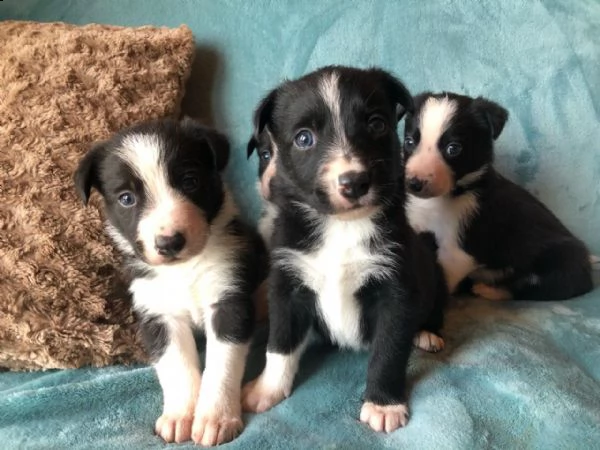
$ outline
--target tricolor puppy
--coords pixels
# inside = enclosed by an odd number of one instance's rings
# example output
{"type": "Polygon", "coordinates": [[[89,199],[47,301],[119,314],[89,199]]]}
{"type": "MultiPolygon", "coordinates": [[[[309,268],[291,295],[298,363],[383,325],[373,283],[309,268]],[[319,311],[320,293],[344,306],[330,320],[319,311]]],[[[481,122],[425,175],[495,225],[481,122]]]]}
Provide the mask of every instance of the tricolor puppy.
{"type": "Polygon", "coordinates": [[[438,258],[444,270],[451,293],[468,276],[474,283],[472,289],[475,294],[491,299],[561,300],[580,295],[592,289],[590,257],[586,248],[544,205],[525,190],[501,176],[493,169],[494,143],[503,129],[509,114],[503,107],[483,98],[473,98],[450,93],[425,93],[415,97],[415,112],[407,115],[404,145],[404,155],[406,163],[406,186],[410,194],[407,211],[410,223],[418,231],[429,231],[435,234],[438,246],[438,258]]]}
{"type": "Polygon", "coordinates": [[[229,146],[225,137],[186,118],[182,123],[166,120],[143,124],[123,131],[89,151],[80,164],[75,179],[79,194],[86,203],[94,186],[105,200],[108,233],[125,256],[133,278],[130,288],[145,344],[155,363],[164,398],[163,412],[156,423],[156,431],[166,442],[181,442],[191,439],[205,447],[232,440],[242,429],[240,394],[242,377],[254,322],[252,294],[266,274],[266,253],[261,239],[240,221],[235,205],[222,180],[221,173],[228,160],[229,146]],[[202,376],[193,331],[196,327],[206,333],[206,367],[202,376]]]}
{"type": "Polygon", "coordinates": [[[396,130],[397,123],[406,109],[412,109],[412,99],[404,86],[389,74],[378,69],[364,70],[342,67],[327,67],[282,85],[267,95],[255,112],[255,128],[249,151],[258,146],[260,154],[268,144],[274,152],[272,175],[268,184],[269,199],[277,209],[271,233],[271,270],[269,274],[269,310],[270,328],[264,372],[243,389],[243,405],[248,411],[264,412],[290,395],[300,359],[314,330],[341,347],[355,349],[370,348],[372,352],[360,419],[376,430],[389,432],[407,423],[408,417],[406,399],[406,368],[414,337],[421,328],[426,329],[432,346],[441,347],[441,339],[436,335],[442,324],[442,307],[447,295],[441,271],[435,260],[435,252],[416,237],[405,217],[400,145],[396,130]]]}

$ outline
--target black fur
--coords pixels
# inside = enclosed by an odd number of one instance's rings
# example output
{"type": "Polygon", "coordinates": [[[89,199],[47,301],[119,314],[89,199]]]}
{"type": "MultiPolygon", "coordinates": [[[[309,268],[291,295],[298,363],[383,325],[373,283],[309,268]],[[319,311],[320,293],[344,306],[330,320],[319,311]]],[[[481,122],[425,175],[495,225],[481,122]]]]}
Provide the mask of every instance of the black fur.
{"type": "MultiPolygon", "coordinates": [[[[402,403],[406,400],[405,384],[406,368],[414,335],[432,316],[434,311],[442,310],[447,294],[436,290],[439,285],[442,292],[445,285],[439,274],[434,251],[414,234],[408,225],[404,212],[404,194],[399,141],[395,130],[397,122],[405,110],[412,111],[413,105],[407,90],[399,81],[381,70],[362,70],[343,67],[328,67],[312,73],[298,80],[287,82],[267,95],[259,105],[254,118],[255,131],[248,145],[249,155],[257,147],[266,151],[275,144],[278,150],[277,169],[271,181],[271,200],[279,210],[274,225],[271,245],[274,257],[269,279],[270,334],[267,348],[271,352],[288,354],[297,348],[311,328],[320,330],[328,337],[328,325],[318,312],[318,294],[309,287],[301,272],[287,265],[278,264],[278,252],[289,249],[308,254],[318,250],[326,244],[322,229],[330,218],[338,213],[323,187],[321,175],[335,132],[330,111],[319,90],[319,84],[323,77],[335,72],[339,75],[341,121],[350,145],[348,151],[367,168],[375,194],[371,205],[381,210],[371,219],[377,231],[375,238],[363,244],[372,254],[390,252],[389,267],[378,266],[377,270],[389,270],[389,277],[369,277],[353,295],[360,308],[361,345],[370,345],[372,354],[369,366],[365,399],[382,405],[402,403]],[[294,147],[293,141],[298,129],[311,129],[318,141],[313,149],[301,151],[294,147]],[[384,132],[370,130],[367,120],[374,114],[379,115],[386,125],[384,132]]],[[[439,333],[440,321],[434,331],[439,333]]]]}

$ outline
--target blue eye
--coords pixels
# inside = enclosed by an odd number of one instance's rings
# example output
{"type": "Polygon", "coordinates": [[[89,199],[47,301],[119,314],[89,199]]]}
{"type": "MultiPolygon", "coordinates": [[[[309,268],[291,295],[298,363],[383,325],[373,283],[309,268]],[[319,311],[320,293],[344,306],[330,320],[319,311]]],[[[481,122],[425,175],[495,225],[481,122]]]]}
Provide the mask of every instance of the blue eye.
{"type": "Polygon", "coordinates": [[[386,132],[387,130],[387,126],[385,120],[381,117],[377,115],[375,115],[370,118],[368,122],[368,126],[371,131],[376,134],[382,134],[386,132]]]}
{"type": "Polygon", "coordinates": [[[461,153],[462,149],[462,147],[459,143],[453,142],[446,147],[445,152],[448,157],[452,158],[457,156],[461,153]]]}
{"type": "Polygon", "coordinates": [[[271,159],[271,155],[269,151],[265,150],[260,153],[260,158],[264,161],[268,161],[271,159]]]}
{"type": "Polygon", "coordinates": [[[182,178],[181,185],[184,191],[188,192],[192,192],[196,190],[198,188],[199,184],[199,177],[194,173],[188,173],[182,178]]]}
{"type": "Polygon", "coordinates": [[[404,142],[404,148],[408,153],[412,153],[412,150],[413,152],[415,146],[415,142],[413,138],[409,136],[406,136],[404,142]]]}
{"type": "Polygon", "coordinates": [[[130,192],[123,192],[118,196],[118,200],[121,205],[125,207],[130,207],[134,205],[135,205],[136,201],[134,194],[130,192]]]}
{"type": "Polygon", "coordinates": [[[310,130],[305,129],[298,132],[294,138],[294,143],[298,149],[305,150],[310,148],[314,146],[315,142],[314,136],[310,130]]]}

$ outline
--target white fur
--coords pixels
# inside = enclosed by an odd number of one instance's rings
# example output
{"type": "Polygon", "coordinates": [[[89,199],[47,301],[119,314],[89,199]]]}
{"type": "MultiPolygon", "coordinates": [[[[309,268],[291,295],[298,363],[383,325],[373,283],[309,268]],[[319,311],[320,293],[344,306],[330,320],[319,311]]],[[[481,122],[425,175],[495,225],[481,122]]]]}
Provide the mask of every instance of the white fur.
{"type": "Polygon", "coordinates": [[[384,431],[388,433],[406,425],[408,421],[409,414],[407,404],[380,405],[370,402],[364,402],[361,409],[360,418],[361,422],[366,423],[375,431],[380,432],[384,431]]]}
{"type": "Polygon", "coordinates": [[[484,164],[483,166],[476,170],[472,172],[466,174],[455,182],[457,186],[467,186],[473,183],[478,180],[487,172],[488,168],[488,164],[484,164]]]}
{"type": "Polygon", "coordinates": [[[363,348],[360,324],[361,320],[361,309],[354,295],[369,277],[385,278],[390,276],[394,263],[389,249],[380,248],[373,252],[368,248],[369,239],[377,236],[378,231],[372,219],[368,217],[347,221],[331,217],[326,220],[322,229],[324,245],[311,253],[289,249],[276,249],[273,256],[273,263],[285,269],[300,273],[303,282],[317,294],[317,309],[328,328],[332,341],[342,347],[363,348]]]}
{"type": "Polygon", "coordinates": [[[163,391],[163,415],[179,417],[189,416],[193,414],[201,378],[199,361],[195,342],[189,322],[185,317],[172,317],[167,319],[166,324],[170,338],[164,353],[154,365],[163,391]]]}
{"type": "Polygon", "coordinates": [[[333,122],[335,138],[334,139],[333,146],[345,153],[349,150],[349,146],[344,129],[341,116],[341,94],[339,88],[339,75],[336,71],[323,76],[319,83],[319,91],[325,103],[330,111],[333,122]]]}
{"type": "Polygon", "coordinates": [[[107,221],[105,224],[105,230],[106,232],[120,251],[127,255],[135,256],[135,252],[129,241],[121,234],[117,228],[107,221]]]}
{"type": "Polygon", "coordinates": [[[300,360],[311,338],[310,331],[298,347],[292,352],[288,354],[283,354],[267,352],[265,368],[259,377],[245,386],[242,396],[242,402],[245,410],[256,412],[264,412],[277,404],[290,395],[292,390],[295,376],[298,370],[300,360]]]}
{"type": "Polygon", "coordinates": [[[183,316],[188,315],[197,326],[204,328],[205,311],[210,310],[215,302],[229,291],[235,290],[235,269],[239,250],[243,244],[235,237],[226,232],[225,226],[236,215],[236,209],[227,191],[223,208],[211,225],[210,234],[205,247],[201,253],[181,263],[170,265],[148,266],[156,276],[149,278],[138,278],[132,282],[130,289],[134,296],[134,302],[137,309],[150,314],[183,316]]]}
{"type": "Polygon", "coordinates": [[[261,235],[263,240],[268,249],[270,245],[271,239],[273,234],[274,222],[276,218],[279,213],[278,207],[272,203],[268,201],[263,201],[263,211],[260,219],[258,225],[258,230],[261,235]]]}
{"type": "Polygon", "coordinates": [[[426,100],[419,117],[421,137],[418,151],[437,152],[437,144],[440,138],[447,128],[457,109],[457,103],[447,97],[439,98],[431,97],[426,100]]]}
{"type": "Polygon", "coordinates": [[[435,234],[439,248],[438,253],[438,259],[444,270],[449,290],[453,292],[460,281],[480,266],[475,259],[462,250],[459,244],[460,237],[470,218],[477,211],[478,203],[475,194],[468,193],[456,198],[446,196],[424,199],[409,195],[407,205],[407,213],[410,224],[418,232],[428,231],[435,234]]]}

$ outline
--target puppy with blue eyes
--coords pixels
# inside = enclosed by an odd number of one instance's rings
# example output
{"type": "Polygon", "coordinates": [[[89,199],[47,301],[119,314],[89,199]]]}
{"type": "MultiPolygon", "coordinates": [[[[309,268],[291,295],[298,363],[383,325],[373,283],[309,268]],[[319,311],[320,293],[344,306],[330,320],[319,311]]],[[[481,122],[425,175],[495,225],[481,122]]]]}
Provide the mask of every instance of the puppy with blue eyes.
{"type": "Polygon", "coordinates": [[[75,182],[80,196],[86,204],[93,187],[104,197],[108,233],[123,254],[132,279],[130,286],[135,310],[140,319],[141,335],[154,364],[163,392],[163,412],[156,422],[155,431],[167,442],[182,442],[191,439],[204,446],[216,445],[233,439],[242,429],[240,391],[254,320],[253,293],[265,277],[267,269],[266,252],[260,237],[240,220],[235,204],[220,176],[229,157],[229,145],[225,136],[185,118],[182,122],[166,120],[142,124],[125,130],[91,149],[82,160],[75,175],[75,182]],[[206,366],[202,376],[193,329],[203,330],[206,336],[206,366]]]}
{"type": "Polygon", "coordinates": [[[259,105],[254,116],[254,134],[248,145],[249,155],[256,147],[261,157],[259,168],[263,196],[273,205],[272,225],[266,230],[272,255],[269,277],[269,317],[270,327],[265,368],[260,376],[243,389],[243,407],[249,411],[262,412],[274,406],[290,395],[301,356],[315,332],[342,348],[372,350],[360,419],[376,431],[390,432],[407,423],[406,371],[413,340],[421,328],[439,344],[441,340],[437,334],[442,325],[442,310],[447,294],[441,268],[437,265],[434,250],[418,238],[408,224],[404,211],[405,200],[400,148],[396,127],[404,112],[412,108],[412,99],[403,84],[387,73],[378,69],[364,70],[335,66],[321,69],[294,81],[288,81],[268,94],[259,105]]]}
{"type": "Polygon", "coordinates": [[[407,212],[410,223],[418,231],[426,231],[434,234],[439,247],[438,258],[444,269],[449,289],[453,293],[465,278],[472,282],[472,292],[489,299],[561,300],[584,294],[593,288],[590,256],[584,244],[571,233],[548,208],[526,191],[497,173],[493,168],[494,142],[500,135],[508,118],[508,112],[498,104],[483,98],[473,98],[451,93],[424,93],[415,97],[415,110],[407,115],[404,145],[408,197],[407,212]]]}

